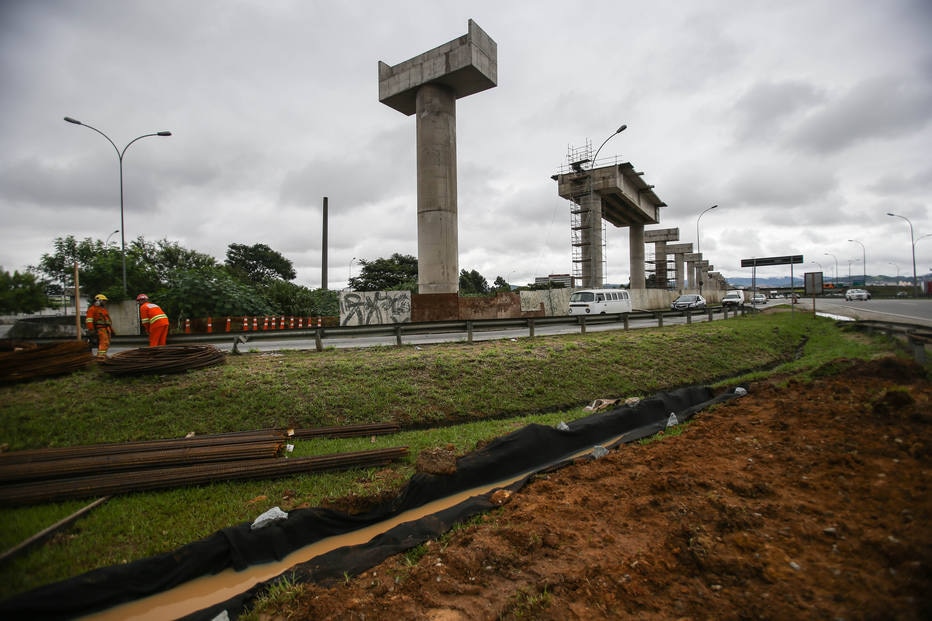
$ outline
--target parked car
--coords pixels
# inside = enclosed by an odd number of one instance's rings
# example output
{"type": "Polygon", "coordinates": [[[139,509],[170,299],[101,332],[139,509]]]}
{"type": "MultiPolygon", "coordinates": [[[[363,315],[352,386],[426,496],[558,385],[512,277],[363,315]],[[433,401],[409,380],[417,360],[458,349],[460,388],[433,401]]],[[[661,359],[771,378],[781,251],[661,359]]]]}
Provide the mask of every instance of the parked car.
{"type": "Polygon", "coordinates": [[[767,302],[767,297],[762,293],[755,293],[752,297],[752,305],[764,304],[768,303],[767,302]]]}
{"type": "Polygon", "coordinates": [[[846,301],[861,300],[870,300],[871,296],[869,292],[863,289],[848,289],[845,294],[846,301]]]}
{"type": "Polygon", "coordinates": [[[727,307],[731,306],[736,307],[743,305],[745,300],[743,291],[739,290],[729,290],[722,299],[722,306],[727,307]]]}
{"type": "Polygon", "coordinates": [[[677,311],[692,310],[702,310],[706,308],[706,301],[703,296],[696,294],[686,294],[680,296],[673,301],[671,305],[671,310],[677,311]]]}

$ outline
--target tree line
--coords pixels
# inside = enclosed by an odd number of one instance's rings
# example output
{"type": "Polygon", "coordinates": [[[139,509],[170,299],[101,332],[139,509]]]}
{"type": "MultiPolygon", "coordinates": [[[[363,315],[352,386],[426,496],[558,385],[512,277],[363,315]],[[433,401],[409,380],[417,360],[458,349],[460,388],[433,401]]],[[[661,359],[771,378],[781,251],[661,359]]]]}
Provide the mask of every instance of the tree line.
{"type": "MultiPolygon", "coordinates": [[[[126,246],[126,292],[123,288],[123,254],[118,246],[96,239],[67,236],[53,240],[53,250],[42,255],[38,264],[24,273],[0,271],[0,314],[29,313],[51,306],[50,298],[67,294],[74,289],[74,265],[78,265],[78,280],[84,296],[90,298],[99,293],[116,302],[134,298],[139,293],[145,293],[176,319],[212,316],[251,316],[274,315],[303,316],[333,316],[339,314],[339,292],[330,290],[308,288],[292,282],[297,276],[292,261],[265,244],[229,244],[222,263],[210,255],[186,248],[169,240],[149,241],[140,236],[126,246]]],[[[417,290],[417,258],[410,255],[394,253],[390,257],[359,261],[361,274],[349,279],[350,288],[357,291],[417,290]]],[[[477,270],[463,270],[459,274],[460,295],[490,295],[515,289],[500,275],[491,286],[477,270]]]]}

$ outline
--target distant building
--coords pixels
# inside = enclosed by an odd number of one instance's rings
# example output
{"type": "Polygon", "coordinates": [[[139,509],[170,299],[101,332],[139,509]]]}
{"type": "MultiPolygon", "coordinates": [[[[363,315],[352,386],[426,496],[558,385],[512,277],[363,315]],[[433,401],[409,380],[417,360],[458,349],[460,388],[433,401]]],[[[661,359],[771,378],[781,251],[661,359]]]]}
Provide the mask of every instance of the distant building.
{"type": "Polygon", "coordinates": [[[552,274],[545,277],[535,277],[534,285],[548,285],[556,283],[560,283],[567,288],[573,288],[573,277],[569,274],[552,274]]]}

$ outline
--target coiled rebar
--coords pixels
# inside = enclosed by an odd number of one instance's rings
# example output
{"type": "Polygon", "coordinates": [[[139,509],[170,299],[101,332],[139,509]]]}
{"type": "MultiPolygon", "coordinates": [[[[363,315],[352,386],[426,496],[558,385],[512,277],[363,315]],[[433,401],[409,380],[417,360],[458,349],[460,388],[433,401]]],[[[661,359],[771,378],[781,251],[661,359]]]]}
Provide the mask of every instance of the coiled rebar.
{"type": "Polygon", "coordinates": [[[203,368],[225,363],[226,354],[217,348],[209,345],[166,345],[164,346],[141,348],[122,352],[100,362],[100,368],[109,374],[115,376],[146,374],[161,374],[180,373],[189,370],[203,368]]]}

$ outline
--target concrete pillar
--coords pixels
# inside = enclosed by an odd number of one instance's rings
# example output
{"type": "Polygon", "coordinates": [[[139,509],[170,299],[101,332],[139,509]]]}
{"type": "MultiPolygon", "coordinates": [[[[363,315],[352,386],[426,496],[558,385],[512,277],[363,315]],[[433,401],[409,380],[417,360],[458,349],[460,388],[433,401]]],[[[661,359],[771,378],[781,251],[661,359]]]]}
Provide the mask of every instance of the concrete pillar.
{"type": "Polygon", "coordinates": [[[688,288],[692,290],[698,290],[698,283],[699,279],[698,264],[702,258],[702,253],[687,253],[683,256],[687,266],[688,288]]]}
{"type": "Polygon", "coordinates": [[[667,287],[667,245],[665,241],[655,242],[655,282],[658,287],[666,289],[667,287]]]}
{"type": "Polygon", "coordinates": [[[629,228],[630,280],[630,289],[646,289],[644,261],[645,261],[644,238],[644,225],[640,224],[632,224],[629,228]]]}
{"type": "Polygon", "coordinates": [[[580,237],[581,244],[580,251],[580,257],[582,261],[583,287],[597,288],[603,286],[603,248],[602,225],[602,211],[601,198],[593,192],[580,197],[579,201],[581,225],[583,226],[580,237]]]}
{"type": "Polygon", "coordinates": [[[457,293],[459,280],[458,251],[456,137],[456,98],[453,90],[441,85],[430,83],[418,88],[416,97],[417,165],[418,286],[419,293],[457,293]]]}
{"type": "Polygon", "coordinates": [[[676,281],[675,286],[678,291],[682,292],[685,287],[684,262],[684,253],[674,253],[675,269],[675,277],[676,281]]]}
{"type": "Polygon", "coordinates": [[[497,44],[472,20],[468,20],[468,34],[394,66],[379,61],[379,101],[408,116],[416,115],[417,135],[418,263],[418,289],[421,294],[457,294],[459,281],[458,251],[456,149],[456,100],[497,86],[497,44]]]}
{"type": "Polygon", "coordinates": [[[692,243],[667,244],[667,253],[672,254],[674,258],[675,280],[675,288],[682,293],[686,286],[685,259],[686,255],[693,252],[692,243]]]}

